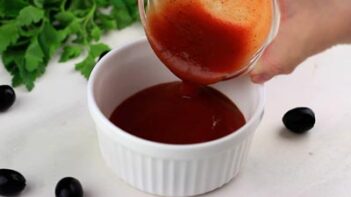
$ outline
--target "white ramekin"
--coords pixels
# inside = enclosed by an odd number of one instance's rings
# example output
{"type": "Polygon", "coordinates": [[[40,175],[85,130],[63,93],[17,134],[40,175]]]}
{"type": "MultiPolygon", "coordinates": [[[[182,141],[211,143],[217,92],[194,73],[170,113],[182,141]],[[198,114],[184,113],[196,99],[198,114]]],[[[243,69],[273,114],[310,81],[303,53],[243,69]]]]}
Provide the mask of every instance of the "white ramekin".
{"type": "Polygon", "coordinates": [[[161,83],[177,80],[157,58],[145,38],[110,52],[97,64],[90,78],[88,86],[88,105],[97,129],[99,142],[103,158],[111,169],[122,179],[139,190],[154,194],[165,196],[191,196],[206,193],[222,186],[236,176],[246,160],[253,135],[255,130],[262,118],[264,105],[264,91],[261,85],[252,84],[247,76],[237,78],[216,84],[214,87],[221,91],[236,103],[246,118],[247,124],[237,131],[225,137],[210,142],[188,145],[174,145],[158,143],[139,138],[124,131],[112,124],[108,118],[116,106],[133,94],[147,87],[161,83]]]}

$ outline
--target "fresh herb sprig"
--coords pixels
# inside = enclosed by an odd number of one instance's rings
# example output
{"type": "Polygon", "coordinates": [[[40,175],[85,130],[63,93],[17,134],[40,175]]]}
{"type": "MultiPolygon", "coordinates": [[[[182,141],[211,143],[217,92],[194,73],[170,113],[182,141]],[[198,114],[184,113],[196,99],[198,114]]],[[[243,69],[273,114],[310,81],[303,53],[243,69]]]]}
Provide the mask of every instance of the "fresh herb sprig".
{"type": "Polygon", "coordinates": [[[65,62],[86,53],[86,57],[79,63],[75,65],[75,69],[81,72],[84,77],[88,78],[99,56],[110,49],[107,45],[99,42],[101,36],[108,31],[118,29],[123,29],[138,20],[138,12],[136,0],[0,0],[0,52],[4,66],[9,73],[13,76],[12,81],[13,86],[24,85],[29,91],[33,89],[36,79],[45,73],[45,69],[53,56],[60,50],[60,62],[65,62]]]}

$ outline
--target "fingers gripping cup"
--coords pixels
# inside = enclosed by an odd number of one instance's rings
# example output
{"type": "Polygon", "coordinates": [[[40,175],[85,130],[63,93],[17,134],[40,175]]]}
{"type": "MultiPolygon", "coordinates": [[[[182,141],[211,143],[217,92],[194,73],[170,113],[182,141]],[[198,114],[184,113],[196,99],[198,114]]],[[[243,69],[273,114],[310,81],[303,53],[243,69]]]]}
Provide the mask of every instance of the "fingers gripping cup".
{"type": "Polygon", "coordinates": [[[176,75],[184,81],[205,85],[232,78],[249,71],[262,54],[263,51],[268,45],[277,32],[279,21],[279,12],[276,0],[165,0],[151,0],[147,1],[146,8],[143,0],[139,0],[139,9],[141,14],[141,18],[149,41],[153,49],[162,62],[176,75]]]}

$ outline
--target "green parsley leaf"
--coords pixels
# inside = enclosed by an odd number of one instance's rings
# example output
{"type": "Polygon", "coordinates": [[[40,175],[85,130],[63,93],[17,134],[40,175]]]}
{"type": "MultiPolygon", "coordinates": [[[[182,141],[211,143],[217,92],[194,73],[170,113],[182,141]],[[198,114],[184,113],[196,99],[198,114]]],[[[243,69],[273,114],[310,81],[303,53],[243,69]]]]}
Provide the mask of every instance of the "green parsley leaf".
{"type": "Polygon", "coordinates": [[[28,1],[20,0],[0,0],[0,9],[2,16],[6,16],[7,18],[11,18],[15,17],[19,14],[20,10],[21,10],[28,5],[28,1]]]}
{"type": "Polygon", "coordinates": [[[90,46],[90,50],[86,58],[81,62],[77,64],[76,65],[76,70],[80,71],[82,75],[86,77],[88,79],[96,63],[96,59],[103,53],[110,50],[110,49],[107,45],[103,44],[95,44],[90,46]]]}
{"type": "Polygon", "coordinates": [[[96,3],[98,6],[105,7],[109,6],[110,1],[108,0],[96,0],[96,3]]]}
{"type": "Polygon", "coordinates": [[[94,26],[91,32],[91,35],[94,40],[97,41],[100,39],[102,32],[98,26],[94,26]]]}
{"type": "Polygon", "coordinates": [[[24,8],[19,12],[19,16],[17,17],[17,21],[18,25],[28,25],[32,23],[35,23],[43,19],[44,15],[44,11],[41,9],[32,6],[28,6],[24,8]]]}
{"type": "Polygon", "coordinates": [[[97,24],[100,28],[105,30],[106,31],[114,29],[118,28],[117,27],[117,23],[116,21],[112,16],[108,15],[100,14],[99,18],[100,19],[96,21],[97,24]]]}
{"type": "Polygon", "coordinates": [[[82,48],[80,46],[76,45],[71,45],[69,46],[65,46],[63,49],[63,53],[62,53],[59,61],[61,62],[65,62],[69,60],[77,57],[81,54],[82,50],[82,48]]]}
{"type": "Polygon", "coordinates": [[[116,18],[117,24],[117,28],[120,29],[121,29],[129,25],[135,21],[133,19],[129,12],[127,4],[122,0],[111,0],[113,5],[112,15],[116,18]]]}
{"type": "Polygon", "coordinates": [[[107,51],[111,50],[110,47],[109,47],[106,45],[101,43],[99,44],[95,44],[90,46],[90,49],[89,54],[95,58],[99,57],[101,54],[107,51]]]}
{"type": "Polygon", "coordinates": [[[18,28],[16,24],[17,23],[10,23],[0,26],[0,53],[1,53],[7,49],[7,48],[10,44],[14,44],[18,39],[19,37],[19,33],[18,28]]]}
{"type": "Polygon", "coordinates": [[[8,71],[12,74],[14,75],[16,72],[16,68],[17,70],[15,63],[16,57],[21,56],[23,55],[23,51],[15,50],[7,50],[3,52],[2,57],[3,62],[6,69],[8,71]]]}
{"type": "Polygon", "coordinates": [[[25,69],[26,67],[27,71],[32,72],[38,69],[38,67],[40,67],[44,61],[44,54],[39,44],[38,39],[37,37],[34,37],[31,43],[27,49],[25,53],[25,69]]]}
{"type": "Polygon", "coordinates": [[[54,54],[60,46],[62,41],[65,39],[65,35],[64,33],[57,30],[48,22],[46,22],[43,27],[42,31],[39,35],[38,40],[41,47],[42,48],[46,58],[49,60],[54,54]]]}
{"type": "Polygon", "coordinates": [[[21,56],[17,57],[16,56],[15,62],[17,66],[19,72],[18,74],[21,79],[20,81],[19,79],[13,80],[14,85],[15,85],[21,81],[26,87],[29,91],[33,89],[34,87],[34,81],[36,77],[37,77],[35,72],[30,72],[25,69],[25,61],[23,57],[21,56]]]}
{"type": "Polygon", "coordinates": [[[76,17],[71,11],[63,11],[65,12],[61,12],[56,15],[55,16],[56,20],[58,20],[62,25],[66,25],[72,22],[76,17]]]}
{"type": "Polygon", "coordinates": [[[33,2],[36,7],[43,8],[43,7],[45,0],[33,0],[33,2]]]}

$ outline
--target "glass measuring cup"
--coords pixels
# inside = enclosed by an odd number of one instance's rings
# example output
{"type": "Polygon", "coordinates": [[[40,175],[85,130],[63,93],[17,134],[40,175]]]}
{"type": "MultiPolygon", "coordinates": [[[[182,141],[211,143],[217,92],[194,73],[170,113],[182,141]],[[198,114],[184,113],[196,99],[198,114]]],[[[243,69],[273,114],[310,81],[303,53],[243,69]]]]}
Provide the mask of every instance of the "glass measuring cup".
{"type": "Polygon", "coordinates": [[[197,84],[205,85],[232,78],[246,73],[250,71],[261,56],[266,48],[271,42],[277,33],[280,19],[280,14],[277,0],[255,0],[251,1],[243,0],[146,0],[138,0],[139,6],[140,17],[149,41],[153,49],[161,61],[176,75],[183,80],[197,84]]]}

